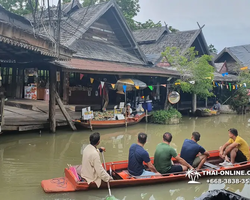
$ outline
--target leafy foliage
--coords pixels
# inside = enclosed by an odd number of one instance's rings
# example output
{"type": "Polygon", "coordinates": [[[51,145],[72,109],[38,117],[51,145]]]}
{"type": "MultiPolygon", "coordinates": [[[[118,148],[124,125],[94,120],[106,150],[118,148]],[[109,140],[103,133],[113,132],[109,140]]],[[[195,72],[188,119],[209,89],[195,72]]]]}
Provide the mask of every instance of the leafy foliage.
{"type": "Polygon", "coordinates": [[[70,3],[72,1],[70,0],[63,0],[63,2],[62,0],[63,4],[70,3]]]}
{"type": "MultiPolygon", "coordinates": [[[[160,21],[156,23],[155,23],[150,19],[143,23],[141,22],[135,21],[134,18],[139,13],[140,9],[139,0],[116,0],[116,1],[120,8],[129,26],[132,30],[146,29],[148,28],[161,27],[162,25],[160,21]]],[[[84,0],[83,5],[84,7],[108,1],[110,0],[84,0]]],[[[177,32],[178,30],[173,28],[171,25],[169,28],[171,32],[177,32]]]]}
{"type": "Polygon", "coordinates": [[[167,110],[161,110],[152,112],[151,121],[153,123],[161,124],[165,124],[166,122],[166,120],[170,120],[172,118],[180,118],[182,117],[181,113],[177,110],[171,107],[167,110]]]}
{"type": "Polygon", "coordinates": [[[209,64],[209,61],[211,61],[211,56],[205,55],[198,57],[198,53],[193,46],[182,54],[179,48],[175,47],[167,47],[165,51],[162,53],[163,61],[168,62],[171,66],[175,67],[179,71],[181,75],[180,79],[175,82],[180,83],[177,87],[183,91],[183,92],[196,94],[202,98],[206,98],[215,95],[211,92],[213,88],[212,81],[214,77],[213,71],[214,73],[214,67],[209,64]]]}
{"type": "Polygon", "coordinates": [[[211,44],[208,46],[210,52],[212,53],[216,53],[216,55],[218,51],[217,50],[214,46],[215,45],[211,44]]]}
{"type": "Polygon", "coordinates": [[[239,80],[237,84],[240,85],[244,86],[245,83],[246,85],[246,87],[239,87],[239,88],[233,96],[230,102],[229,103],[230,107],[239,114],[245,114],[245,111],[246,107],[249,103],[248,89],[246,89],[250,87],[250,75],[249,70],[241,70],[239,69],[243,66],[238,65],[238,69],[236,70],[238,73],[239,80]]]}
{"type": "Polygon", "coordinates": [[[173,33],[175,33],[179,31],[179,30],[174,28],[171,26],[169,26],[169,30],[173,33]]]}
{"type": "Polygon", "coordinates": [[[36,10],[35,9],[36,2],[38,6],[39,5],[38,0],[0,0],[0,5],[2,5],[6,10],[10,10],[9,11],[19,15],[23,15],[27,14],[32,13],[32,9],[36,10]]]}
{"type": "Polygon", "coordinates": [[[160,21],[157,23],[155,23],[150,19],[144,23],[139,22],[135,22],[135,27],[132,29],[144,29],[158,27],[162,27],[162,25],[160,21]]]}
{"type": "Polygon", "coordinates": [[[236,111],[239,114],[245,114],[245,109],[249,102],[248,90],[246,88],[240,87],[242,88],[239,88],[237,92],[232,98],[229,104],[232,110],[236,111]]]}

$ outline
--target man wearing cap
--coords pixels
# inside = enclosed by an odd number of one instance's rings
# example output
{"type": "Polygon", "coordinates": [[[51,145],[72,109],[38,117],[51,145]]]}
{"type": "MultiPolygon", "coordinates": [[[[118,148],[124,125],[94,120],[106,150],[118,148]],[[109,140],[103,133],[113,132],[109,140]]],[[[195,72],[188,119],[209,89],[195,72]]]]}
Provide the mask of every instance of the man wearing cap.
{"type": "Polygon", "coordinates": [[[125,110],[124,108],[124,113],[126,116],[127,117],[131,115],[132,113],[131,105],[132,104],[128,103],[127,103],[126,107],[127,105],[126,112],[125,114],[125,110]]]}

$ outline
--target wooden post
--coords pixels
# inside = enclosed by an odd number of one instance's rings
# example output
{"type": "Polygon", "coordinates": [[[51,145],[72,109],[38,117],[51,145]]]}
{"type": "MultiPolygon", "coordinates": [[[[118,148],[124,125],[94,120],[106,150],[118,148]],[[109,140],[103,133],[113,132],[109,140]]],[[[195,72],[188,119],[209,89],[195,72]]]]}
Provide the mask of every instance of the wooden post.
{"type": "Polygon", "coordinates": [[[194,114],[196,112],[197,108],[197,95],[196,94],[192,94],[192,113],[194,114]]]}
{"type": "Polygon", "coordinates": [[[127,106],[126,105],[127,97],[126,93],[127,95],[127,91],[125,91],[125,124],[127,128],[127,106]]]}
{"type": "Polygon", "coordinates": [[[12,85],[11,83],[12,92],[11,96],[14,98],[16,98],[17,84],[17,75],[16,71],[17,73],[17,68],[16,67],[12,67],[12,85]]]}
{"type": "Polygon", "coordinates": [[[49,77],[50,81],[49,82],[49,97],[50,95],[49,104],[49,116],[50,128],[50,132],[55,133],[56,131],[56,125],[55,112],[56,104],[55,99],[56,83],[56,70],[55,66],[50,66],[50,70],[49,77]]]}
{"type": "Polygon", "coordinates": [[[0,89],[0,90],[1,105],[0,106],[0,124],[1,122],[0,130],[1,128],[0,132],[2,132],[2,128],[4,125],[4,108],[5,100],[4,93],[4,89],[2,86],[0,89]]]}
{"type": "Polygon", "coordinates": [[[55,97],[58,104],[60,108],[60,109],[68,123],[73,131],[76,131],[77,130],[70,116],[66,110],[62,102],[58,93],[59,92],[55,92],[55,97]]]}
{"type": "Polygon", "coordinates": [[[166,97],[164,106],[164,110],[167,110],[169,105],[168,98],[170,87],[169,83],[168,85],[167,83],[166,92],[166,97]]]}
{"type": "Polygon", "coordinates": [[[63,101],[64,105],[67,105],[69,102],[69,72],[64,72],[63,75],[63,84],[62,82],[63,88],[63,101]]]}
{"type": "Polygon", "coordinates": [[[206,109],[208,105],[208,100],[209,99],[205,98],[205,105],[206,109]]]}

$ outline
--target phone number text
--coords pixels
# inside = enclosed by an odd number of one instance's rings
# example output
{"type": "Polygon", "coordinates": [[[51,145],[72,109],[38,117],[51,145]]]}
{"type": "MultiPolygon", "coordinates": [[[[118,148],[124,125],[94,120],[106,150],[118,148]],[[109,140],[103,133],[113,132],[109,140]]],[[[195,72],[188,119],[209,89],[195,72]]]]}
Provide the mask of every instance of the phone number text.
{"type": "Polygon", "coordinates": [[[214,184],[241,184],[239,183],[244,184],[250,184],[250,179],[209,179],[208,178],[207,183],[214,184]]]}

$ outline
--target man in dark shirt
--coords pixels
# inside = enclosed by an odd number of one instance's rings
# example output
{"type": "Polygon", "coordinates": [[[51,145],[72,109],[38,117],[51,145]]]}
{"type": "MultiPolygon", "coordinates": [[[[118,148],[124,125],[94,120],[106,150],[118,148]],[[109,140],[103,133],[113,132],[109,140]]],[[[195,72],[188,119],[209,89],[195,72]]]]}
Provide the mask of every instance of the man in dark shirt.
{"type": "Polygon", "coordinates": [[[185,139],[185,140],[182,147],[181,154],[180,156],[188,163],[198,170],[201,169],[201,168],[206,161],[209,154],[203,147],[197,144],[197,143],[200,139],[200,135],[198,132],[194,132],[193,131],[191,140],[187,139],[185,139]]]}
{"type": "Polygon", "coordinates": [[[132,144],[129,150],[128,169],[129,173],[134,176],[143,176],[144,178],[148,178],[144,176],[149,176],[160,175],[157,171],[154,166],[151,162],[148,152],[143,148],[145,144],[147,139],[147,135],[144,133],[139,133],[138,136],[138,140],[137,144],[132,144]],[[152,171],[147,171],[144,169],[143,160],[146,164],[147,162],[148,168],[152,171]]]}

